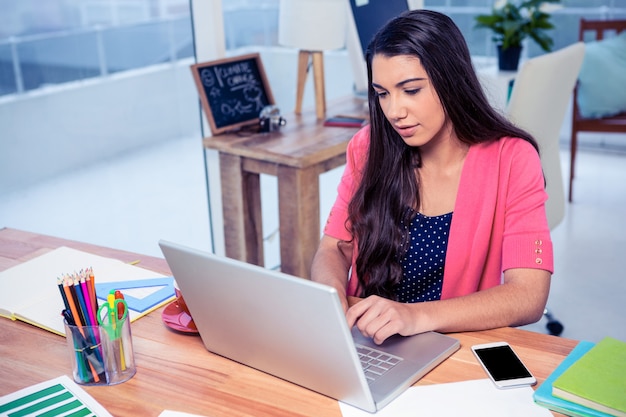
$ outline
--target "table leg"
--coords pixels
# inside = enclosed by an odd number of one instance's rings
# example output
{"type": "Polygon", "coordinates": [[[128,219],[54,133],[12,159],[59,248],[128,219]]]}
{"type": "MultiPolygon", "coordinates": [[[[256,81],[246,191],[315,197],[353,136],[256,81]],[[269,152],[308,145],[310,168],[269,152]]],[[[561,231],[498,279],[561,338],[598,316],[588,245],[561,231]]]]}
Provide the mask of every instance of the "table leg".
{"type": "Polygon", "coordinates": [[[279,166],[278,171],[279,215],[280,239],[281,271],[295,276],[310,279],[310,269],[313,257],[320,241],[319,175],[318,167],[312,167],[304,169],[283,166],[279,166]]]}
{"type": "Polygon", "coordinates": [[[222,201],[224,225],[225,252],[228,257],[263,266],[264,262],[263,245],[260,185],[260,174],[245,172],[242,168],[242,158],[237,156],[220,152],[220,171],[222,191],[222,201]]]}

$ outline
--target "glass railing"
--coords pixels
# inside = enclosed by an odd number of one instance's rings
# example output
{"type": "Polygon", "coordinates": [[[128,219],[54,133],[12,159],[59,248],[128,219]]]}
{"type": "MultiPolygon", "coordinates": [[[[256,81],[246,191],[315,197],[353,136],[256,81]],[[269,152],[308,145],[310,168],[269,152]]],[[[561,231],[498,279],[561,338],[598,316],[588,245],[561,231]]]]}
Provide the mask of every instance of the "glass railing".
{"type": "Polygon", "coordinates": [[[46,34],[10,38],[0,42],[0,95],[18,94],[52,85],[88,79],[162,63],[171,62],[194,56],[193,45],[193,37],[190,16],[110,27],[97,27],[46,34]]]}

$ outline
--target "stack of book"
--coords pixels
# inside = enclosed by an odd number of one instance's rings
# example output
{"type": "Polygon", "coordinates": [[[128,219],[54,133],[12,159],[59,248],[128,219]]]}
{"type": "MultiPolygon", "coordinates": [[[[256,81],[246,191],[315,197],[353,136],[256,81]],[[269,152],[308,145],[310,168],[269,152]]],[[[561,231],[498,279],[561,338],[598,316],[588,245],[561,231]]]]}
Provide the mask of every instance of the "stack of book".
{"type": "Polygon", "coordinates": [[[565,359],[534,393],[534,401],[540,405],[570,416],[613,416],[626,417],[626,343],[610,337],[606,337],[597,344],[584,341],[580,342],[565,359]]]}

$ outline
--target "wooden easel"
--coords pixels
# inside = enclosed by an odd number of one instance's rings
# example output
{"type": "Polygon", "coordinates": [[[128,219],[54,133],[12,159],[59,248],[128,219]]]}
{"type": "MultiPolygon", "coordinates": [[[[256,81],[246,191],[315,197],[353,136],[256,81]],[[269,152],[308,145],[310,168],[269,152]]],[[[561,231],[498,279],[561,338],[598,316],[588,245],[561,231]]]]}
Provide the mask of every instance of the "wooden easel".
{"type": "Polygon", "coordinates": [[[313,74],[314,80],[316,114],[318,119],[324,119],[326,110],[323,55],[323,51],[312,51],[300,50],[298,58],[297,93],[296,99],[295,114],[302,114],[302,107],[305,85],[310,61],[312,61],[313,74]]]}

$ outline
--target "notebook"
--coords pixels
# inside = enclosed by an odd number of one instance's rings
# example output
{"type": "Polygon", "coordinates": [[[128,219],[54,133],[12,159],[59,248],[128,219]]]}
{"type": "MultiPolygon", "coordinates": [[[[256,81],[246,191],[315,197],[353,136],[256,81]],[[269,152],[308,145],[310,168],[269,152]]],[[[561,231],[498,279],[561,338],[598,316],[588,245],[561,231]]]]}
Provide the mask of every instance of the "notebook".
{"type": "Polygon", "coordinates": [[[209,351],[370,412],[379,410],[457,350],[461,346],[457,339],[433,331],[409,337],[393,336],[379,346],[361,335],[358,330],[348,328],[339,298],[334,288],[297,277],[161,240],[159,244],[190,311],[205,346],[209,351]],[[383,374],[373,381],[363,368],[358,353],[369,348],[383,350],[371,374],[383,374]]]}

